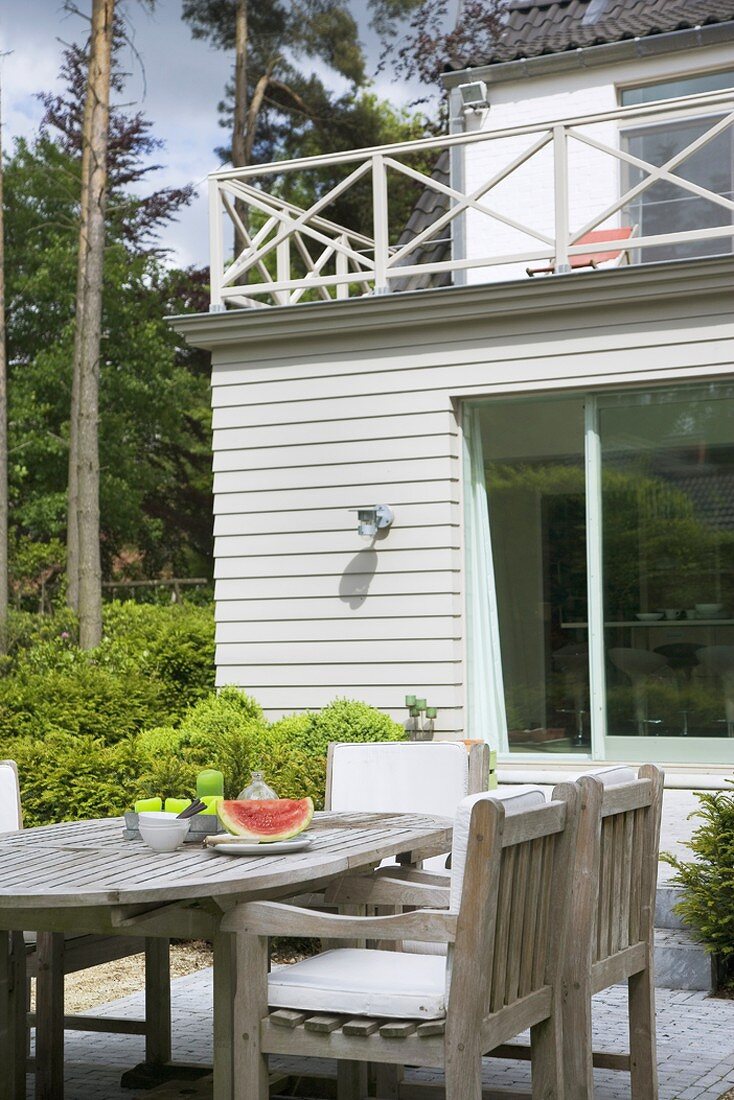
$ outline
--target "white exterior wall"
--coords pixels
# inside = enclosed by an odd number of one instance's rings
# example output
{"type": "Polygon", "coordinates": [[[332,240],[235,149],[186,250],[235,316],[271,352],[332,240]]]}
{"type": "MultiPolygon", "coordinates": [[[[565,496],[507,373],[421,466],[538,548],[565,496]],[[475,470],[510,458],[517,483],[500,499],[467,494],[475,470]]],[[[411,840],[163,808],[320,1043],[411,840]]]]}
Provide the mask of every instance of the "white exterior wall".
{"type": "Polygon", "coordinates": [[[731,310],[734,264],[731,259],[582,275],[570,280],[525,281],[491,289],[463,288],[180,319],[179,327],[193,343],[213,349],[217,684],[235,684],[254,694],[270,717],[324,705],[339,695],[361,699],[404,720],[404,694],[414,691],[439,708],[438,730],[444,734],[485,735],[496,744],[494,731],[465,731],[461,438],[455,410],[463,398],[535,391],[593,388],[733,375],[734,321],[731,310]],[[378,502],[394,507],[395,525],[373,550],[357,533],[353,508],[378,502]]]}
{"type": "MultiPolygon", "coordinates": [[[[487,132],[616,110],[620,103],[620,87],[666,80],[733,65],[731,45],[710,47],[626,62],[489,85],[490,109],[479,116],[466,115],[466,129],[481,129],[487,132]]],[[[553,237],[554,229],[553,153],[549,147],[544,149],[480,200],[502,214],[553,237]]],[[[569,144],[570,229],[577,230],[620,197],[621,161],[572,139],[569,144]]],[[[466,216],[467,257],[499,256],[543,247],[540,241],[472,210],[466,216]]],[[[523,137],[476,143],[467,147],[464,166],[466,189],[469,193],[534,144],[537,134],[523,137]]],[[[498,281],[526,277],[526,263],[469,269],[466,282],[498,281]]],[[[582,133],[618,149],[620,123],[609,122],[584,127],[582,133]]],[[[612,228],[622,224],[617,213],[598,228],[612,228]]],[[[531,266],[542,266],[537,260],[531,266]]]]}

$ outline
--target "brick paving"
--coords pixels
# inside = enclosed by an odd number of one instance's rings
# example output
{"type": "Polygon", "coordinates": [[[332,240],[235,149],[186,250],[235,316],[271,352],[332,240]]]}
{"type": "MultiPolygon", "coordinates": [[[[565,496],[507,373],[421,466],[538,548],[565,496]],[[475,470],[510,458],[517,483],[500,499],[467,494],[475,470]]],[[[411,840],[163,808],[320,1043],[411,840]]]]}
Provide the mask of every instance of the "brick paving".
{"type": "MultiPolygon", "coordinates": [[[[658,1015],[657,1026],[661,1100],[717,1100],[734,1086],[734,1002],[712,998],[702,993],[659,989],[657,997],[658,1015]]],[[[120,1073],[143,1059],[143,1040],[139,1037],[67,1032],[66,1053],[66,1100],[131,1100],[134,1094],[119,1087],[120,1073]]],[[[173,981],[174,1058],[188,1063],[211,1063],[211,969],[207,969],[173,981]]],[[[595,1040],[598,1047],[609,1050],[624,1050],[626,1030],[626,991],[617,986],[595,998],[595,1040]]],[[[521,1092],[529,1086],[529,1068],[522,1063],[489,1061],[485,1063],[485,1084],[521,1092]]],[[[629,1096],[629,1078],[624,1074],[597,1070],[595,1100],[626,1100],[629,1096]]],[[[142,995],[134,994],[95,1011],[99,1014],[142,1016],[142,995]]],[[[438,1079],[430,1070],[415,1074],[426,1080],[438,1079]]],[[[32,1078],[29,1078],[28,1099],[32,1097],[32,1078]]]]}

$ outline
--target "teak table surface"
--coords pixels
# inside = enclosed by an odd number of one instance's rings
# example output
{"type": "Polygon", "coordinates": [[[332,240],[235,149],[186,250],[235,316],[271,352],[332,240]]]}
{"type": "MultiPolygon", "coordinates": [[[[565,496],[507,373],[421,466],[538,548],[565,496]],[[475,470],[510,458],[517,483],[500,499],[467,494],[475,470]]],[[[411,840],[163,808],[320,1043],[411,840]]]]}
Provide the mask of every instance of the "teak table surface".
{"type": "MultiPolygon", "coordinates": [[[[312,843],[307,850],[279,855],[237,856],[222,855],[190,843],[171,853],[155,853],[141,841],[122,839],[123,819],[113,819],[67,823],[0,834],[0,930],[210,939],[214,945],[214,1094],[217,1100],[228,1100],[232,1093],[231,1068],[232,934],[219,932],[220,917],[240,901],[286,897],[327,884],[345,873],[368,868],[399,855],[412,863],[450,850],[452,830],[448,819],[417,814],[317,812],[308,833],[312,843]]],[[[0,1062],[18,1056],[19,1043],[0,1042],[0,1062]]]]}

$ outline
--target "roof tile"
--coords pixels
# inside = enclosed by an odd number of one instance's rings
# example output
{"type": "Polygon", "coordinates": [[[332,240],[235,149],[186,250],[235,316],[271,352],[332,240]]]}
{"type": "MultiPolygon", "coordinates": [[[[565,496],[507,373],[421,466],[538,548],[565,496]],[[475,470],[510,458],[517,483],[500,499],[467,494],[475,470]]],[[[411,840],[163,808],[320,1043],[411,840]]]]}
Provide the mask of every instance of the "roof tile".
{"type": "Polygon", "coordinates": [[[734,0],[511,0],[507,8],[506,26],[491,55],[472,59],[471,65],[500,63],[627,39],[662,34],[703,25],[734,20],[734,0]]]}

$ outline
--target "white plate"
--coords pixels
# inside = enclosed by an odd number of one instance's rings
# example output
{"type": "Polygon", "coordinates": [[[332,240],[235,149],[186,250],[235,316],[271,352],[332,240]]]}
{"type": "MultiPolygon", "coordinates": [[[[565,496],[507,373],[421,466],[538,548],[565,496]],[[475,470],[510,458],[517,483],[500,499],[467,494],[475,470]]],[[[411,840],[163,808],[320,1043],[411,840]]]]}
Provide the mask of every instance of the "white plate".
{"type": "Polygon", "coordinates": [[[311,844],[311,839],[307,837],[300,837],[289,840],[274,842],[230,842],[210,845],[220,854],[241,855],[270,855],[297,851],[307,849],[311,844]]]}

